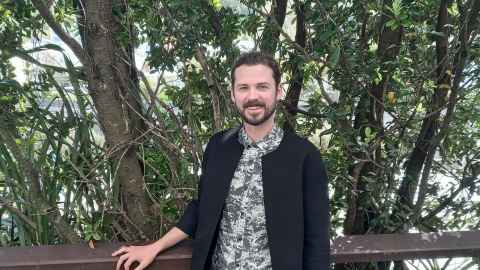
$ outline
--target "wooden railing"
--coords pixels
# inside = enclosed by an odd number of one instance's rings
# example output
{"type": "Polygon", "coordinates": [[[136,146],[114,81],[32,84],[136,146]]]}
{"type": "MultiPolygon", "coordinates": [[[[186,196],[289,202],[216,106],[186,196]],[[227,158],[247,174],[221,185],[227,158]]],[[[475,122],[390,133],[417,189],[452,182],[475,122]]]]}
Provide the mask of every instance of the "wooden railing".
{"type": "MultiPolygon", "coordinates": [[[[334,263],[386,261],[412,259],[463,257],[480,257],[480,231],[460,231],[456,232],[422,233],[412,234],[357,235],[337,238],[332,244],[331,258],[334,263]]],[[[116,259],[109,255],[122,244],[97,244],[94,249],[86,245],[64,245],[28,247],[0,248],[0,270],[85,270],[114,269],[116,259]]],[[[184,241],[178,245],[160,254],[148,269],[153,270],[159,269],[166,270],[184,270],[189,269],[191,256],[191,241],[184,241]]]]}

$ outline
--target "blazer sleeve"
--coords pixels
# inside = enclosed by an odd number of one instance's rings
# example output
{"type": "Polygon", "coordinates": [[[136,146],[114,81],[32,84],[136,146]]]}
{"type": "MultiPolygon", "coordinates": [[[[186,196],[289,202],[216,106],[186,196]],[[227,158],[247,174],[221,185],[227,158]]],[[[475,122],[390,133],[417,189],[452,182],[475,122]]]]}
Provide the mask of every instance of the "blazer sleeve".
{"type": "Polygon", "coordinates": [[[207,145],[203,155],[202,164],[202,174],[201,174],[198,186],[198,197],[190,202],[187,206],[182,217],[180,219],[176,226],[178,228],[191,237],[194,238],[197,225],[198,211],[201,196],[202,188],[203,183],[205,182],[203,178],[204,178],[206,167],[207,161],[209,157],[209,154],[213,139],[211,139],[207,145]]]}
{"type": "Polygon", "coordinates": [[[329,235],[330,221],[328,191],[328,183],[326,171],[319,152],[320,151],[316,150],[307,155],[304,165],[304,183],[303,187],[304,197],[304,243],[303,264],[304,270],[314,269],[319,270],[325,270],[329,269],[330,263],[330,246],[329,235]]]}

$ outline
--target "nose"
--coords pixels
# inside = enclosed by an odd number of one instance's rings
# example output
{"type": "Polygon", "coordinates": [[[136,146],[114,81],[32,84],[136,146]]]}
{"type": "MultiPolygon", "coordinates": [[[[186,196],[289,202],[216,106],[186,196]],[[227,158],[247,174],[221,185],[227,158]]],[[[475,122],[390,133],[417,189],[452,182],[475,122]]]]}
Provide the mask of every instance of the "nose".
{"type": "Polygon", "coordinates": [[[259,96],[259,94],[257,90],[253,87],[251,88],[250,88],[247,94],[247,100],[257,100],[259,96]]]}

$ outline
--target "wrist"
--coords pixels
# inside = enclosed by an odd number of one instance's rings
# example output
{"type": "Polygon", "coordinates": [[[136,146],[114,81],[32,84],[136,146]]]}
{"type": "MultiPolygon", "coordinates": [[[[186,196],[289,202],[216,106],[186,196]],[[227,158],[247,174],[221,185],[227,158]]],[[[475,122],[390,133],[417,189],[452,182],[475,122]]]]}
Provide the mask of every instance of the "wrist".
{"type": "Polygon", "coordinates": [[[165,249],[165,245],[164,244],[162,240],[161,242],[161,239],[157,241],[152,244],[153,249],[154,249],[157,254],[164,250],[165,249]]]}

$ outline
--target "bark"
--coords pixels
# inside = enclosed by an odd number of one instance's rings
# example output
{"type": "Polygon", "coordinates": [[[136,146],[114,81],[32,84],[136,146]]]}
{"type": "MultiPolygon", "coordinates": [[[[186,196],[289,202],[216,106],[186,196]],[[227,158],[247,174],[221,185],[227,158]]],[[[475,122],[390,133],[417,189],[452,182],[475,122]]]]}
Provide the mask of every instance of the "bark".
{"type": "MultiPolygon", "coordinates": [[[[222,124],[225,117],[233,115],[236,110],[235,106],[230,100],[230,96],[228,92],[221,84],[216,75],[208,64],[205,57],[204,48],[198,46],[196,57],[198,53],[205,59],[204,64],[206,64],[202,66],[212,96],[215,92],[220,98],[216,97],[219,101],[223,98],[225,106],[223,107],[225,110],[225,112],[219,116],[223,118],[221,122],[222,124]],[[213,84],[216,88],[211,88],[213,84]]],[[[205,6],[205,12],[208,17],[214,33],[216,41],[220,47],[222,52],[227,53],[225,54],[228,58],[228,52],[236,45],[232,44],[233,40],[227,40],[227,37],[230,38],[229,35],[224,34],[225,32],[222,27],[221,16],[213,7],[207,0],[207,4],[205,6]]],[[[212,99],[212,105],[214,105],[213,101],[212,99]]]]}
{"type": "Polygon", "coordinates": [[[145,240],[155,234],[154,224],[151,220],[150,203],[145,193],[145,185],[142,168],[136,154],[137,149],[135,140],[143,130],[140,118],[142,113],[138,101],[138,97],[134,94],[138,87],[133,80],[128,80],[132,76],[130,67],[134,66],[133,59],[129,59],[125,49],[116,41],[114,36],[121,27],[113,16],[112,12],[114,1],[98,1],[90,0],[83,1],[87,22],[86,26],[85,49],[92,58],[91,70],[87,71],[87,78],[89,91],[98,114],[98,119],[102,128],[108,148],[108,154],[113,162],[117,180],[120,186],[122,207],[130,220],[135,222],[135,227],[129,221],[131,233],[145,240]]]}
{"type": "MultiPolygon", "coordinates": [[[[477,19],[480,8],[480,1],[476,0],[471,1],[471,7],[467,16],[461,16],[464,18],[460,32],[460,47],[455,55],[453,66],[455,77],[451,83],[452,65],[447,53],[449,48],[447,26],[449,22],[448,6],[451,1],[441,0],[436,31],[444,33],[443,37],[438,37],[436,42],[437,60],[436,74],[437,78],[437,84],[427,116],[422,123],[422,128],[413,150],[405,166],[405,175],[399,188],[397,204],[392,218],[398,220],[399,224],[405,224],[399,231],[406,231],[412,226],[423,222],[440,211],[446,206],[445,202],[450,202],[462,190],[469,187],[463,184],[446,200],[436,209],[425,218],[419,218],[427,192],[425,190],[429,179],[429,175],[437,148],[440,142],[447,134],[457,100],[458,89],[463,73],[468,54],[469,39],[477,19]],[[407,205],[413,213],[410,222],[407,222],[407,213],[401,213],[401,208],[405,209],[407,205]],[[422,174],[418,199],[414,206],[413,198],[417,190],[420,174],[422,174]],[[447,112],[442,123],[440,113],[447,105],[447,112]]],[[[395,262],[395,269],[407,269],[398,262],[395,262]]]]}
{"type": "MultiPolygon", "coordinates": [[[[377,140],[372,147],[371,153],[366,153],[356,152],[352,153],[353,159],[368,160],[372,160],[363,166],[359,175],[354,169],[357,165],[352,165],[351,173],[357,181],[358,194],[354,191],[351,192],[349,205],[352,206],[347,209],[347,216],[350,217],[344,224],[344,230],[346,234],[365,234],[370,228],[369,221],[376,215],[375,210],[365,206],[365,203],[368,205],[368,197],[372,195],[366,192],[368,183],[362,178],[371,173],[375,175],[381,175],[381,169],[374,164],[381,164],[381,149],[378,140],[382,140],[383,134],[383,116],[384,112],[383,99],[384,94],[390,80],[392,68],[388,63],[394,60],[398,55],[401,43],[403,31],[401,26],[395,29],[385,26],[387,22],[391,18],[390,13],[386,7],[391,5],[392,0],[384,3],[384,14],[381,21],[379,43],[377,53],[377,57],[380,61],[382,72],[382,80],[377,83],[372,83],[367,94],[363,95],[357,105],[354,125],[354,129],[359,130],[362,137],[361,140],[366,140],[365,135],[364,128],[369,127],[377,133],[377,140]],[[356,209],[361,205],[365,210],[356,209]],[[352,200],[358,200],[364,203],[356,202],[352,200]]],[[[366,38],[361,35],[361,43],[366,38]]]]}
{"type": "Polygon", "coordinates": [[[440,6],[436,30],[443,33],[444,37],[438,37],[436,42],[437,62],[436,75],[437,73],[437,84],[428,113],[429,116],[423,121],[421,131],[416,143],[415,147],[406,163],[405,175],[399,189],[399,200],[398,204],[404,206],[413,207],[413,198],[417,189],[420,173],[423,167],[425,161],[429,155],[433,155],[433,151],[429,151],[432,138],[436,135],[439,123],[440,111],[445,106],[447,93],[450,88],[451,73],[446,71],[451,69],[449,64],[448,53],[448,33],[445,27],[449,20],[448,11],[449,0],[442,0],[440,6]]]}
{"type": "MultiPolygon", "coordinates": [[[[304,60],[295,53],[290,55],[292,68],[291,69],[291,82],[288,89],[285,100],[286,108],[286,119],[284,128],[287,129],[294,130],[296,125],[295,117],[296,118],[298,104],[303,85],[304,78],[304,74],[303,70],[304,60]]],[[[306,40],[305,11],[305,4],[301,3],[297,3],[295,7],[296,19],[296,29],[295,42],[303,48],[305,48],[306,40]]]]}
{"type": "MultiPolygon", "coordinates": [[[[379,60],[382,73],[382,79],[377,83],[373,81],[366,93],[362,95],[355,109],[355,118],[353,126],[359,135],[362,142],[370,144],[368,152],[355,151],[350,153],[352,161],[359,160],[350,166],[350,174],[353,180],[347,199],[348,205],[344,227],[344,234],[363,234],[371,232],[381,233],[384,229],[379,225],[372,225],[370,221],[375,220],[380,213],[376,206],[372,205],[371,201],[372,199],[378,202],[382,191],[372,187],[372,181],[367,180],[374,175],[381,179],[383,174],[382,167],[377,165],[382,164],[382,153],[381,144],[384,134],[383,135],[384,94],[390,81],[393,68],[390,63],[394,61],[399,53],[404,29],[400,26],[394,29],[386,26],[386,23],[392,18],[390,10],[387,8],[392,5],[392,1],[384,1],[383,6],[383,13],[379,27],[380,32],[376,56],[379,60]],[[366,135],[365,130],[368,126],[376,134],[374,139],[370,140],[366,135]],[[369,190],[375,190],[373,193],[369,190]]],[[[349,269],[350,267],[370,269],[388,269],[389,263],[381,262],[371,264],[356,264],[353,266],[345,264],[336,264],[334,269],[339,270],[349,269]]],[[[362,29],[360,39],[360,43],[366,50],[365,41],[365,36],[366,30],[362,29]]],[[[363,21],[366,24],[368,18],[363,21]]],[[[362,16],[367,16],[365,12],[362,16]]]]}
{"type": "MultiPolygon", "coordinates": [[[[382,80],[378,83],[373,83],[370,92],[369,90],[370,98],[369,120],[379,132],[383,132],[383,116],[384,112],[383,99],[386,88],[387,87],[391,77],[393,67],[388,63],[395,60],[400,50],[403,31],[402,25],[395,29],[386,26],[386,24],[392,17],[389,11],[384,10],[382,17],[382,25],[377,54],[377,58],[380,60],[382,73],[382,80]]],[[[392,1],[387,1],[383,4],[385,5],[391,6],[392,1]]]]}
{"type": "Polygon", "coordinates": [[[198,48],[196,51],[195,58],[200,64],[205,75],[207,82],[209,88],[213,111],[214,127],[214,132],[219,132],[222,128],[223,118],[220,109],[220,102],[218,90],[221,91],[218,82],[214,78],[214,76],[211,71],[208,65],[207,60],[204,53],[202,48],[198,48]]]}
{"type": "Polygon", "coordinates": [[[261,51],[271,54],[273,54],[276,50],[279,38],[285,19],[288,1],[286,0],[273,0],[272,3],[272,8],[271,13],[267,20],[265,29],[264,29],[260,46],[261,51]]]}
{"type": "Polygon", "coordinates": [[[205,11],[210,21],[210,23],[218,40],[221,40],[223,36],[222,26],[220,18],[217,12],[208,0],[204,0],[205,4],[205,11]]]}
{"type": "Polygon", "coordinates": [[[415,147],[406,163],[405,177],[403,179],[399,191],[398,207],[401,205],[413,206],[413,198],[417,189],[420,172],[422,175],[422,180],[420,184],[419,198],[416,203],[414,217],[412,222],[416,222],[416,218],[420,215],[420,211],[423,205],[424,199],[428,194],[423,190],[427,184],[432,162],[438,146],[442,139],[446,137],[448,133],[450,123],[453,117],[460,83],[463,77],[463,73],[468,56],[468,49],[473,31],[478,25],[477,19],[479,15],[480,7],[480,0],[475,0],[471,1],[467,14],[464,14],[459,37],[460,41],[460,45],[455,55],[452,67],[448,58],[448,37],[446,24],[449,23],[447,7],[450,1],[444,0],[441,2],[437,26],[437,31],[445,33],[445,37],[439,37],[437,41],[437,66],[436,70],[437,78],[437,86],[427,115],[422,124],[422,130],[416,142],[415,147]],[[446,106],[447,110],[443,122],[441,122],[440,113],[446,106]],[[454,76],[453,82],[451,82],[452,68],[454,76]]]}
{"type": "Polygon", "coordinates": [[[78,11],[79,28],[82,39],[82,45],[77,42],[63,30],[40,0],[32,0],[35,6],[51,28],[72,50],[82,62],[88,86],[88,90],[94,104],[99,122],[105,137],[107,149],[107,155],[112,162],[116,183],[120,186],[121,206],[125,214],[123,223],[128,225],[132,238],[148,239],[154,236],[157,222],[151,220],[150,203],[145,193],[145,186],[141,164],[137,158],[136,140],[144,130],[143,118],[138,93],[138,79],[136,75],[132,47],[122,45],[114,38],[122,28],[118,19],[113,14],[113,9],[124,10],[125,6],[120,5],[124,2],[92,0],[76,0],[77,7],[81,7],[78,11]]]}
{"type": "Polygon", "coordinates": [[[87,53],[83,49],[81,45],[60,26],[55,20],[53,16],[49,11],[49,6],[45,5],[44,1],[38,0],[32,0],[32,3],[49,26],[64,43],[68,45],[71,50],[72,50],[83,65],[88,66],[90,62],[87,53]]]}

